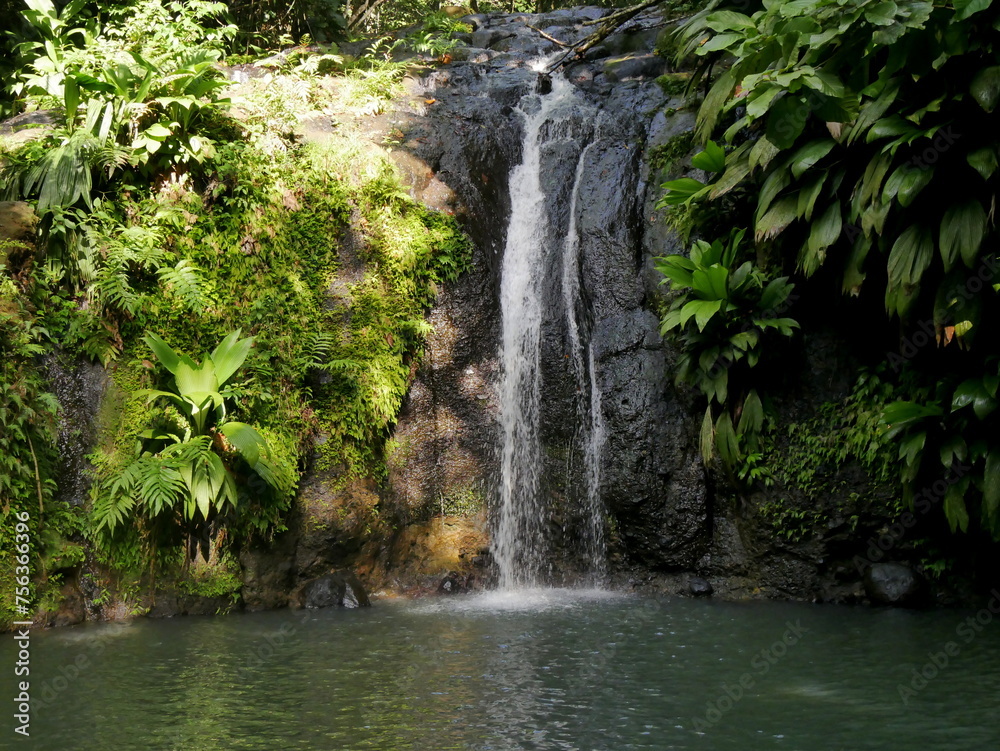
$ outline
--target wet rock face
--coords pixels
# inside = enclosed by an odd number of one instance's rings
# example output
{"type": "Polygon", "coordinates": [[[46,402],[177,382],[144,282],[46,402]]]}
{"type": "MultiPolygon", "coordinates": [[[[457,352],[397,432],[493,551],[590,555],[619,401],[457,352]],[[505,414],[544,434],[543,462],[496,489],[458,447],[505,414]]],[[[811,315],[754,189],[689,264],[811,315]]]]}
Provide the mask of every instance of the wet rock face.
{"type": "MultiPolygon", "coordinates": [[[[579,164],[579,188],[576,201],[581,296],[576,313],[582,336],[592,342],[608,438],[602,462],[602,500],[617,521],[620,540],[630,559],[657,568],[691,567],[709,534],[708,496],[693,441],[691,422],[674,397],[657,319],[648,309],[648,246],[667,253],[650,214],[660,184],[641,159],[648,140],[665,138],[690,127],[690,115],[682,112],[680,126],[661,114],[667,100],[653,79],[665,70],[665,60],[652,54],[657,25],[651,16],[610,37],[585,60],[570,61],[563,73],[577,88],[577,117],[549,125],[541,172],[552,247],[561,247],[570,225],[569,209],[579,164]]],[[[390,493],[399,500],[430,499],[459,487],[496,488],[499,437],[497,392],[500,326],[499,285],[509,211],[509,174],[521,157],[524,118],[517,109],[526,93],[546,94],[553,87],[550,77],[532,70],[533,62],[565,51],[530,27],[569,44],[594,31],[583,23],[608,12],[587,7],[539,15],[471,16],[464,20],[474,26],[455,62],[410,83],[413,107],[391,114],[392,125],[405,134],[396,159],[408,175],[415,175],[414,196],[434,204],[433,186],[447,185],[448,203],[441,208],[456,211],[477,245],[473,270],[446,290],[432,316],[435,332],[394,435],[410,452],[406,463],[390,467],[390,493]]],[[[583,567],[575,552],[585,483],[579,411],[583,394],[573,375],[565,313],[559,305],[547,305],[543,320],[541,366],[544,491],[551,500],[554,569],[583,567]]],[[[561,252],[552,252],[543,295],[547,301],[561,298],[561,252]]]]}
{"type": "Polygon", "coordinates": [[[56,498],[72,505],[83,505],[87,500],[90,483],[88,455],[96,444],[102,421],[102,411],[115,409],[114,388],[108,372],[100,365],[81,358],[70,362],[59,355],[51,355],[46,362],[50,390],[55,394],[60,406],[58,434],[58,470],[59,484],[56,498]]]}
{"type": "Polygon", "coordinates": [[[34,253],[35,232],[38,218],[30,205],[22,201],[0,201],[0,263],[5,264],[15,272],[21,269],[34,253]]]}

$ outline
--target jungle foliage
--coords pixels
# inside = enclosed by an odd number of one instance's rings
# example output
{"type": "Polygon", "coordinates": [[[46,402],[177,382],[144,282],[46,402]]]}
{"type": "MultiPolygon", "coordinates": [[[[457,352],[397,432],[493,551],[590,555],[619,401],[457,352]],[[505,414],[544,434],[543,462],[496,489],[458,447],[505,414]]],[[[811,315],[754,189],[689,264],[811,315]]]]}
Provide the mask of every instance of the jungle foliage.
{"type": "Polygon", "coordinates": [[[0,142],[5,194],[32,203],[40,219],[36,248],[0,253],[0,344],[0,488],[3,492],[3,536],[18,512],[31,510],[38,600],[53,603],[60,574],[78,570],[87,549],[104,585],[137,595],[156,578],[186,575],[189,553],[230,561],[246,544],[267,539],[282,529],[301,472],[313,454],[345,476],[381,474],[384,442],[419,361],[428,326],[424,317],[441,284],[454,280],[470,261],[471,245],[451,217],[430,210],[412,200],[383,152],[354,133],[334,134],[321,143],[303,144],[295,133],[300,113],[376,113],[406,69],[383,58],[352,62],[331,51],[303,51],[277,71],[240,89],[239,118],[233,117],[229,86],[218,64],[237,35],[221,4],[144,2],[103,8],[96,16],[81,2],[59,7],[46,0],[28,0],[14,86],[21,107],[47,109],[54,123],[40,127],[38,137],[0,142]],[[56,404],[44,367],[70,367],[81,358],[102,362],[112,378],[91,463],[90,497],[56,504],[56,404]]]}
{"type": "MultiPolygon", "coordinates": [[[[960,462],[972,468],[949,486],[943,509],[953,529],[972,530],[974,522],[1000,539],[1000,445],[997,441],[998,346],[986,332],[997,325],[995,199],[999,150],[997,108],[1000,103],[1000,6],[988,0],[933,3],[922,0],[806,0],[790,3],[768,0],[761,5],[715,3],[683,24],[675,38],[676,57],[696,63],[691,89],[704,88],[696,134],[707,150],[698,158],[714,163],[708,181],[693,176],[666,183],[666,202],[696,212],[720,200],[740,206],[756,245],[754,257],[770,274],[834,280],[840,292],[853,297],[879,296],[887,318],[868,322],[872,331],[898,325],[901,349],[886,356],[895,373],[911,374],[883,415],[889,436],[897,439],[906,493],[952,474],[960,462]],[[723,146],[723,156],[708,139],[715,137],[723,146]]],[[[708,224],[695,229],[714,238],[708,224]]]]}

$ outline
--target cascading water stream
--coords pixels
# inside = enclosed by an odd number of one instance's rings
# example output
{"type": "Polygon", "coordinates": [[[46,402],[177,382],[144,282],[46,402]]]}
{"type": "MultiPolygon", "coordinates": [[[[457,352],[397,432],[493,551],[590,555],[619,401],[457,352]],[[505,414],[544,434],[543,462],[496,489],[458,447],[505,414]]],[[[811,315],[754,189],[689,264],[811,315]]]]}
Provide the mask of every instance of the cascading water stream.
{"type": "MultiPolygon", "coordinates": [[[[499,568],[499,587],[506,591],[538,585],[546,568],[546,534],[548,507],[541,495],[542,450],[540,436],[541,332],[546,310],[553,301],[542,299],[543,280],[553,250],[545,194],[542,186],[543,148],[565,128],[558,127],[578,116],[575,88],[559,74],[552,75],[552,91],[543,97],[533,93],[523,98],[518,109],[524,119],[524,140],[521,163],[510,174],[511,208],[501,279],[502,343],[501,421],[503,436],[501,460],[499,521],[494,536],[494,556],[499,568]]],[[[604,431],[592,352],[582,343],[577,314],[579,303],[579,242],[576,220],[576,205],[588,146],[580,156],[571,195],[570,223],[562,245],[562,306],[566,320],[574,374],[581,387],[589,381],[586,413],[587,513],[589,521],[582,533],[585,552],[598,579],[603,569],[603,514],[599,508],[599,460],[604,431]]]]}
{"type": "Polygon", "coordinates": [[[575,377],[583,392],[583,387],[589,383],[588,399],[579,399],[579,416],[585,427],[585,443],[584,460],[586,476],[586,505],[584,509],[587,523],[582,532],[583,554],[590,563],[592,583],[600,584],[605,572],[605,545],[602,501],[600,497],[600,465],[605,433],[601,404],[601,395],[592,346],[583,344],[577,318],[580,305],[580,239],[577,218],[578,199],[585,171],[587,155],[598,141],[594,141],[586,146],[581,152],[576,169],[569,208],[569,223],[563,249],[562,268],[562,286],[563,304],[568,333],[570,354],[575,377]]]}

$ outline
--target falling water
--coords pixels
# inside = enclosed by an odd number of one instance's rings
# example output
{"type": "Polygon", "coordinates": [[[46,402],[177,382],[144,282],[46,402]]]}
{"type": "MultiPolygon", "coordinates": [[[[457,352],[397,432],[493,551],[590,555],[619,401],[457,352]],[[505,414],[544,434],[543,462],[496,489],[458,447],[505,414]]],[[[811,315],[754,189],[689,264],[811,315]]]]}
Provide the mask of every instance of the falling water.
{"type": "Polygon", "coordinates": [[[583,345],[578,318],[580,304],[580,264],[579,251],[580,239],[577,224],[577,205],[588,153],[597,142],[595,141],[584,148],[578,160],[569,208],[569,225],[564,243],[562,263],[562,282],[563,304],[567,327],[571,360],[575,377],[583,395],[586,383],[590,385],[588,398],[579,400],[580,419],[584,423],[585,437],[584,463],[586,475],[586,500],[585,509],[586,526],[582,531],[583,552],[591,567],[590,572],[595,584],[600,583],[605,571],[605,548],[603,510],[600,495],[601,470],[600,466],[605,434],[605,429],[601,407],[601,395],[591,343],[583,345]],[[584,351],[588,357],[584,363],[584,351]]]}
{"type": "MultiPolygon", "coordinates": [[[[549,266],[549,223],[541,181],[542,152],[546,142],[563,129],[556,126],[572,118],[575,89],[559,74],[552,77],[552,90],[547,96],[526,95],[519,106],[525,129],[522,162],[510,172],[511,212],[503,261],[501,285],[503,379],[500,387],[502,438],[499,521],[495,535],[494,554],[499,568],[500,588],[510,590],[537,585],[546,566],[545,531],[548,519],[547,506],[540,494],[541,447],[539,424],[541,385],[541,328],[547,301],[542,300],[543,276],[549,266]]],[[[578,242],[575,213],[586,148],[578,165],[572,193],[569,230],[563,244],[563,297],[575,373],[579,384],[590,375],[590,410],[587,420],[588,510],[599,503],[597,488],[600,479],[597,464],[603,432],[592,354],[585,364],[577,313],[579,293],[578,242]]],[[[603,558],[602,514],[584,532],[586,552],[592,559],[603,558]]]]}

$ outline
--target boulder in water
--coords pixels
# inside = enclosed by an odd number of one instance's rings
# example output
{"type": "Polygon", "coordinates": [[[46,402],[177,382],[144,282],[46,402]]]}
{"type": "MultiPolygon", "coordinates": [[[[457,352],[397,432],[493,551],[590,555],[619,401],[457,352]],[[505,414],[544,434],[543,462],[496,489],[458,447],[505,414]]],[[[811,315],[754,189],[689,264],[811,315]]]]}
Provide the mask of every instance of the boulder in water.
{"type": "Polygon", "coordinates": [[[475,585],[475,576],[471,574],[464,576],[456,571],[450,571],[448,574],[440,583],[437,590],[439,594],[456,594],[468,592],[475,585]]]}
{"type": "Polygon", "coordinates": [[[919,603],[924,593],[924,580],[907,565],[895,562],[873,563],[866,573],[864,579],[865,590],[869,598],[876,603],[897,606],[912,606],[919,603]]]}
{"type": "Polygon", "coordinates": [[[688,582],[689,591],[692,595],[697,597],[704,596],[711,596],[714,591],[712,584],[706,579],[699,577],[692,577],[688,582]]]}
{"type": "Polygon", "coordinates": [[[367,607],[371,605],[368,595],[358,578],[351,571],[335,571],[328,574],[309,581],[300,588],[297,599],[301,607],[309,608],[340,607],[352,608],[367,607]]]}

